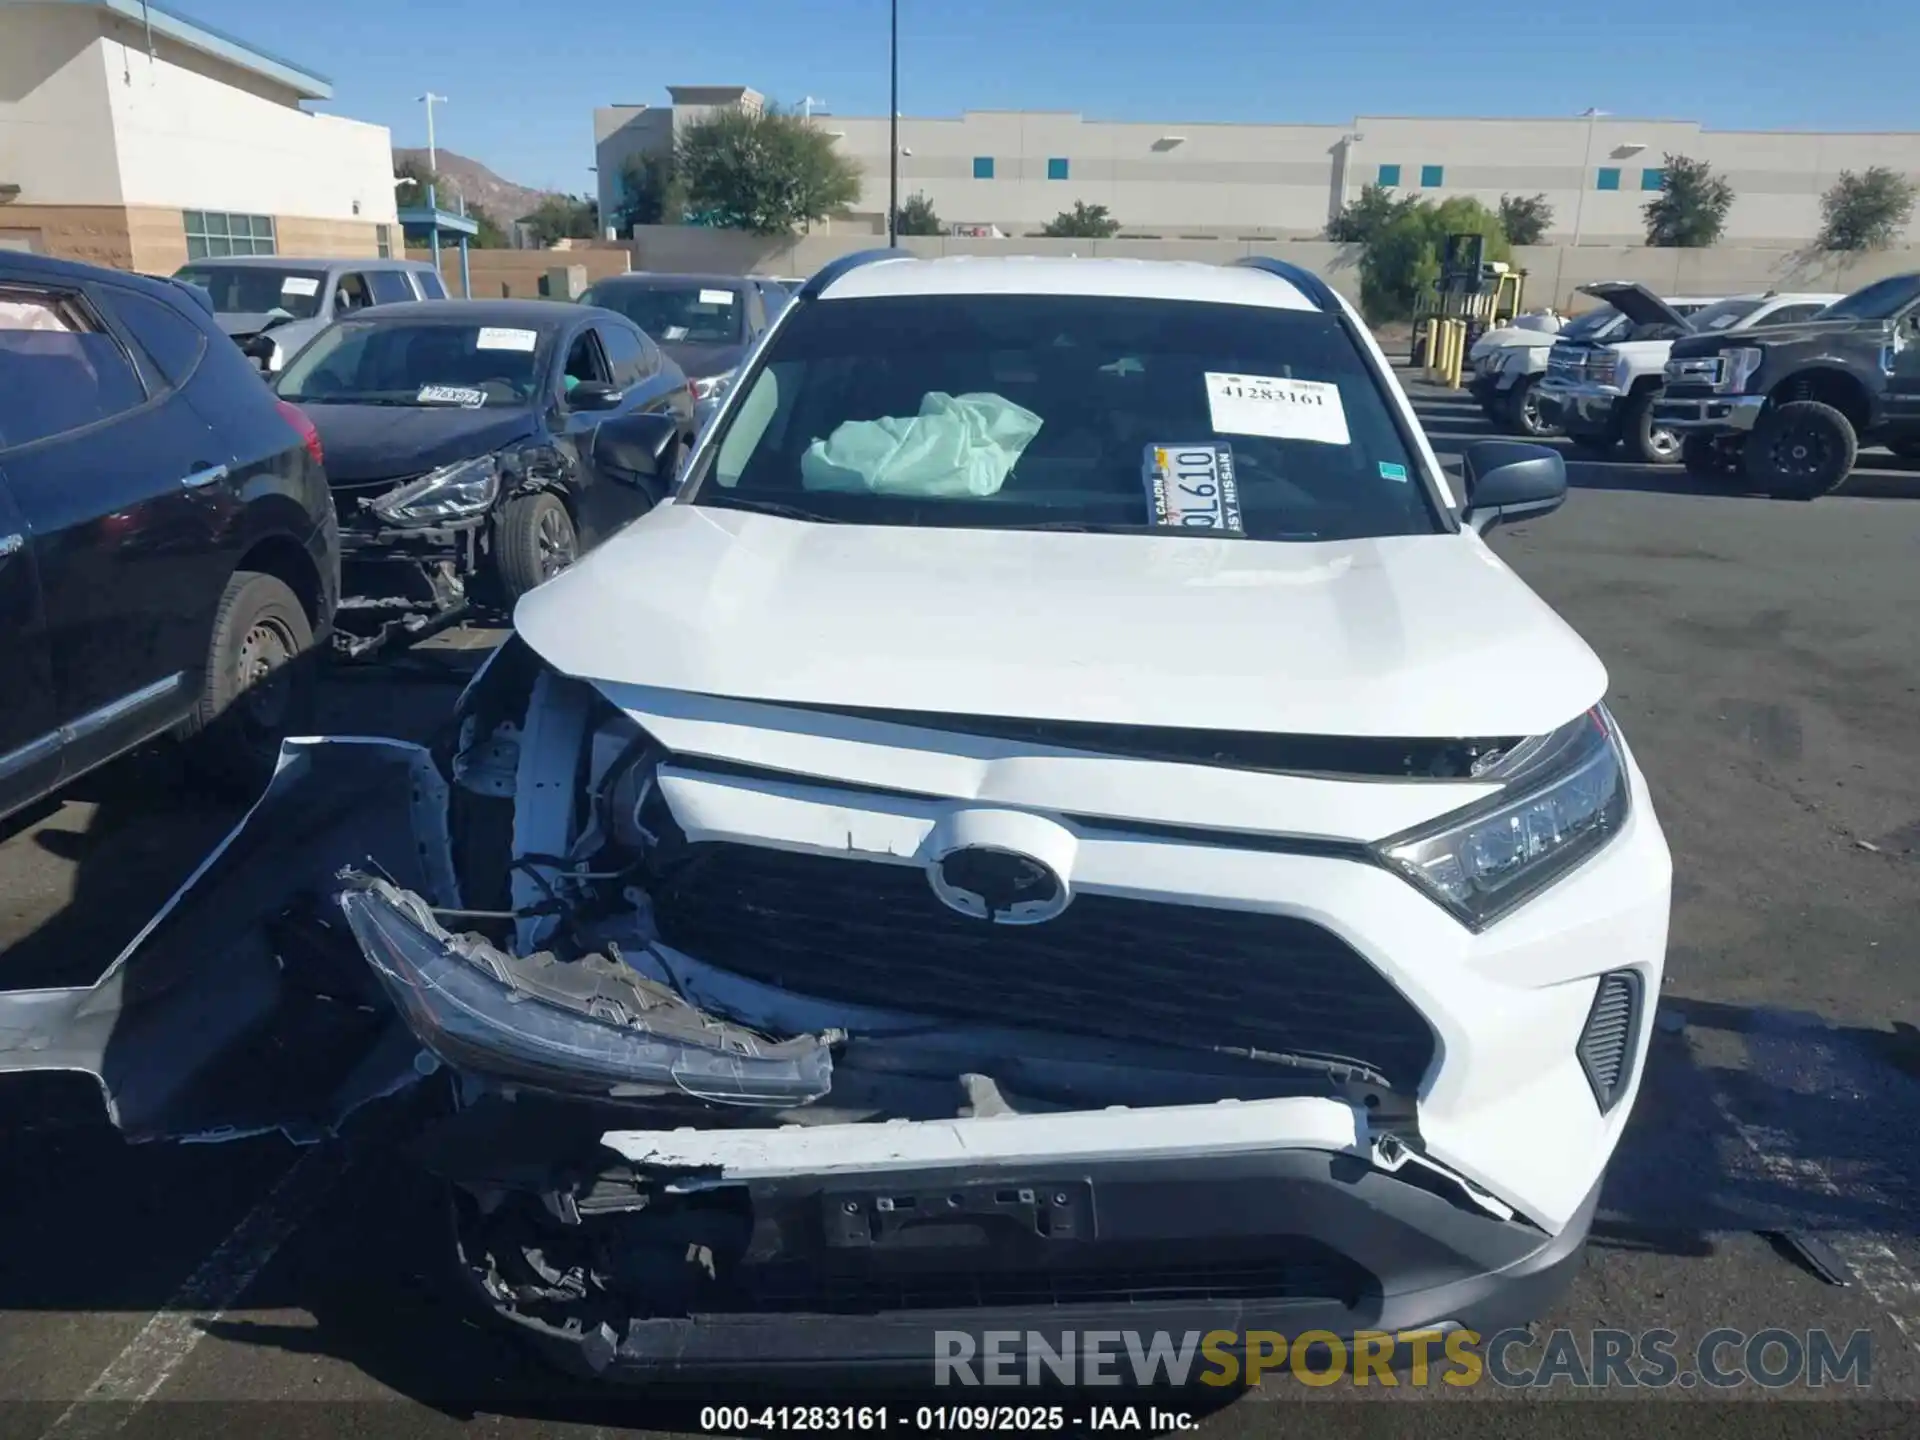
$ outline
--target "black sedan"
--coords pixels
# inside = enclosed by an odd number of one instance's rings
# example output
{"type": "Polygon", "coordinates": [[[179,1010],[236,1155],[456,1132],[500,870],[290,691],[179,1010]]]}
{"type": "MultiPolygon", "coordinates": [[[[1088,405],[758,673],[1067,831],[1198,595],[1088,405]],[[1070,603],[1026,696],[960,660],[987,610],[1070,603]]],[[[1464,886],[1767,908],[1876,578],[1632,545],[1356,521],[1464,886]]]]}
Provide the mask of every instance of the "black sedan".
{"type": "Polygon", "coordinates": [[[525,300],[395,304],[366,311],[330,326],[287,364],[274,390],[310,413],[324,443],[342,530],[348,651],[372,649],[398,633],[416,636],[477,604],[507,607],[660,500],[671,483],[682,444],[693,430],[694,400],[684,373],[635,323],[611,311],[560,302],[525,300]]]}
{"type": "Polygon", "coordinates": [[[791,301],[790,293],[776,281],[759,277],[645,273],[614,276],[594,284],[583,297],[584,302],[625,315],[658,342],[688,376],[703,418],[723,398],[747,353],[791,301]]]}

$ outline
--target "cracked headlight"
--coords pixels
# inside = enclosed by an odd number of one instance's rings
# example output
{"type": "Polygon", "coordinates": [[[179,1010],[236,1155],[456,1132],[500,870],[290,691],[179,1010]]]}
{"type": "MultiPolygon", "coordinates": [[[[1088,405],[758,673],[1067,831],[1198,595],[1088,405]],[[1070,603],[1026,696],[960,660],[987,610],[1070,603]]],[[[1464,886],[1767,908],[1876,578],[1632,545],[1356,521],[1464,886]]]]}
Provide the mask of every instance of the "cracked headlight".
{"type": "Polygon", "coordinates": [[[449,464],[367,502],[371,510],[383,520],[398,525],[425,525],[469,517],[490,508],[500,489],[499,459],[491,455],[449,464]]]}
{"type": "Polygon", "coordinates": [[[736,377],[737,371],[730,371],[718,375],[690,378],[689,385],[693,399],[698,403],[716,402],[725,396],[736,377]]]}
{"type": "Polygon", "coordinates": [[[1477,778],[1505,781],[1503,789],[1486,800],[1373,846],[1380,859],[1478,932],[1547,888],[1603,848],[1624,824],[1628,809],[1628,780],[1612,717],[1600,706],[1550,734],[1523,741],[1493,761],[1477,778]]]}

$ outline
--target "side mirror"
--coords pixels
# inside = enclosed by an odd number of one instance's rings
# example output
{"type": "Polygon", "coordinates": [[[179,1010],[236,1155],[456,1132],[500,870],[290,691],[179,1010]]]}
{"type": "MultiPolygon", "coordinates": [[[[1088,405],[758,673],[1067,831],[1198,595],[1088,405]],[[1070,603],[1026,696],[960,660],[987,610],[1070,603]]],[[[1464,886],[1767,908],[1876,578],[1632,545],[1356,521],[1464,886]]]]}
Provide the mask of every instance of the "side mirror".
{"type": "Polygon", "coordinates": [[[601,411],[615,408],[622,402],[624,395],[620,389],[604,382],[582,381],[565,394],[566,403],[569,409],[577,411],[601,411]]]}
{"type": "Polygon", "coordinates": [[[618,417],[601,424],[595,435],[592,458],[603,472],[624,480],[670,485],[675,480],[679,461],[680,427],[673,415],[651,412],[618,417]]]}
{"type": "Polygon", "coordinates": [[[242,342],[239,348],[246,357],[252,361],[264,372],[270,368],[272,355],[276,347],[276,343],[270,335],[264,332],[260,332],[242,342]]]}
{"type": "Polygon", "coordinates": [[[1564,502],[1567,490],[1566,465],[1557,451],[1543,446],[1501,441],[1487,441],[1468,448],[1463,457],[1465,504],[1462,514],[1463,523],[1483,535],[1502,522],[1540,517],[1552,512],[1564,502]]]}

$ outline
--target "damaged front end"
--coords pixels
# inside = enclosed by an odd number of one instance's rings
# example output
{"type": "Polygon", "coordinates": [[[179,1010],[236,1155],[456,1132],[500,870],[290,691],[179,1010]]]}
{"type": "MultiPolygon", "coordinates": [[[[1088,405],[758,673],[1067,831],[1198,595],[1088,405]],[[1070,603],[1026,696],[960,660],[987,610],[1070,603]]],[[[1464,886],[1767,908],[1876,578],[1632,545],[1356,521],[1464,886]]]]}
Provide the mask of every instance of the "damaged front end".
{"type": "MultiPolygon", "coordinates": [[[[1128,900],[1088,895],[1032,924],[1023,893],[927,897],[928,875],[910,837],[877,839],[850,816],[846,842],[868,865],[782,850],[778,787],[757,793],[765,845],[745,845],[703,807],[694,772],[594,687],[556,675],[517,639],[494,656],[462,700],[445,754],[376,739],[295,741],[256,809],[92,988],[0,995],[0,1070],[83,1070],[99,1078],[112,1118],[131,1140],[214,1139],[278,1129],[303,1142],[331,1133],[357,1108],[431,1076],[451,1097],[410,1141],[413,1156],[450,1186],[457,1252],[476,1296],[566,1364],[606,1376],[749,1375],[869,1368],[925,1380],[940,1332],[1016,1331],[1491,1328],[1530,1317],[1576,1263],[1593,1205],[1550,1233],[1422,1152],[1416,1095],[1437,1049],[1419,1015],[1363,964],[1314,989],[1305,971],[1268,983],[1256,963],[1309,940],[1268,917],[1209,912],[1206,953],[1181,952],[1128,900]],[[866,872],[853,899],[814,863],[866,872]]],[[[1300,962],[1327,969],[1347,962],[1325,946],[1300,962]]]]}

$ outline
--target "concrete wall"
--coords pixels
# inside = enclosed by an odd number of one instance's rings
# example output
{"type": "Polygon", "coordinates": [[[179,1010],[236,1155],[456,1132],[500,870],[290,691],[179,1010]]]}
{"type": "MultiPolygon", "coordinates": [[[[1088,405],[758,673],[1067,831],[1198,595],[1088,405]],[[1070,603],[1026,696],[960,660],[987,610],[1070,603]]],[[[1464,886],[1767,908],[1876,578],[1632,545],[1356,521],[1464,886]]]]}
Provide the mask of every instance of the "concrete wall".
{"type": "MultiPolygon", "coordinates": [[[[575,265],[585,266],[589,282],[624,273],[631,267],[628,249],[595,247],[558,251],[478,250],[469,251],[469,271],[474,298],[540,298],[540,279],[550,270],[575,265]]],[[[443,248],[441,270],[450,295],[460,296],[460,263],[457,248],[443,248]]],[[[409,249],[406,258],[431,261],[431,253],[423,249],[409,249]]]]}
{"type": "Polygon", "coordinates": [[[102,39],[111,81],[109,93],[124,198],[130,204],[375,224],[396,222],[390,132],[384,127],[301,111],[287,91],[284,103],[270,97],[265,81],[161,38],[150,58],[142,36],[102,39]]]}
{"type": "MultiPolygon", "coordinates": [[[[1661,294],[1722,295],[1776,289],[1847,291],[1885,275],[1920,270],[1920,249],[1908,248],[1869,254],[1838,255],[1808,250],[1732,246],[1693,250],[1589,245],[1525,247],[1515,251],[1515,264],[1528,270],[1527,303],[1582,310],[1595,302],[1577,293],[1578,285],[1598,280],[1639,280],[1661,294]]],[[[954,237],[902,237],[900,244],[922,256],[1027,254],[1109,256],[1224,263],[1252,254],[1270,255],[1309,268],[1356,302],[1359,294],[1359,248],[1316,241],[1169,241],[1009,239],[1000,241],[954,237]]],[[[782,240],[692,227],[642,227],[632,245],[636,270],[806,276],[843,255],[884,243],[870,236],[818,235],[782,240]]]]}
{"type": "MultiPolygon", "coordinates": [[[[11,213],[16,206],[80,207],[117,206],[123,200],[109,99],[109,75],[95,15],[76,6],[50,5],[7,6],[0,14],[0,182],[20,185],[20,197],[0,215],[0,223],[15,226],[11,213]]],[[[49,218],[48,226],[60,230],[65,222],[49,218]]]]}
{"type": "MultiPolygon", "coordinates": [[[[1093,121],[1074,113],[970,111],[956,117],[902,117],[899,122],[901,198],[922,193],[950,225],[995,225],[1016,238],[1040,227],[1078,201],[1106,206],[1125,232],[1173,238],[1310,238],[1321,231],[1330,213],[1396,166],[1398,191],[1439,199],[1470,195],[1494,206],[1503,194],[1544,195],[1555,211],[1547,239],[1554,243],[1639,244],[1644,238],[1643,208],[1659,189],[1659,172],[1668,153],[1706,160],[1734,184],[1727,243],[1772,247],[1805,244],[1818,234],[1821,196],[1843,172],[1880,165],[1920,178],[1920,133],[1723,132],[1704,129],[1697,121],[1561,116],[1552,119],[1357,117],[1348,125],[1224,125],[1171,119],[1159,123],[1093,121]],[[991,163],[992,179],[976,178],[975,162],[991,163]]],[[[677,103],[668,107],[615,107],[595,112],[603,213],[613,213],[622,160],[636,150],[664,144],[681,119],[679,95],[699,93],[704,105],[727,89],[673,90],[677,103]]],[[[883,229],[888,193],[889,126],[886,118],[816,114],[813,121],[857,164],[865,175],[855,225],[883,229]]]]}

